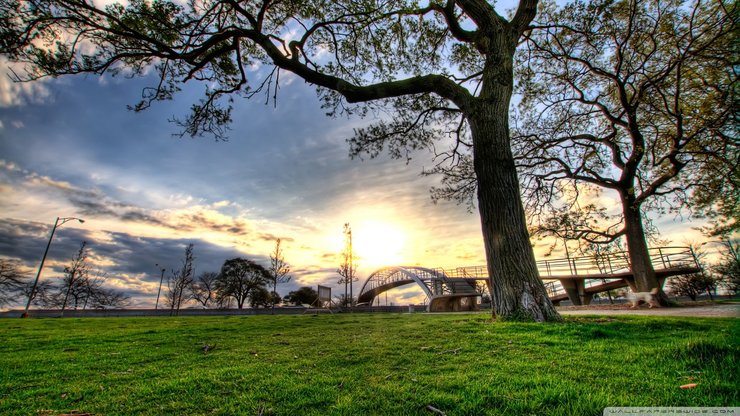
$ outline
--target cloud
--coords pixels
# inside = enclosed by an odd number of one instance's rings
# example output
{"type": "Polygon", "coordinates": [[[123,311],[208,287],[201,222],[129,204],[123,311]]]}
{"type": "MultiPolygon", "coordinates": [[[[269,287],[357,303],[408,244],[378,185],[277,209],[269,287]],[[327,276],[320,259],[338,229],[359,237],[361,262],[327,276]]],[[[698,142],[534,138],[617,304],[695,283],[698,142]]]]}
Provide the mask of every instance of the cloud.
{"type": "MultiPolygon", "coordinates": [[[[121,232],[97,231],[74,228],[66,225],[56,229],[44,269],[43,278],[54,279],[61,275],[64,267],[73,257],[83,241],[87,241],[87,246],[91,251],[91,267],[106,276],[109,283],[117,288],[141,294],[142,288],[151,288],[153,283],[159,283],[160,275],[158,264],[166,269],[166,276],[181,267],[184,249],[189,244],[194,244],[196,274],[206,271],[218,271],[225,260],[238,257],[246,257],[265,265],[269,264],[269,260],[263,255],[246,253],[235,248],[223,247],[199,238],[163,238],[141,237],[121,232]]],[[[0,252],[5,258],[17,259],[29,267],[37,267],[49,238],[52,225],[14,219],[0,218],[0,252]]],[[[144,293],[150,296],[151,292],[144,293]]]]}
{"type": "MultiPolygon", "coordinates": [[[[21,64],[13,63],[9,62],[6,57],[0,57],[0,108],[15,106],[23,106],[30,103],[40,103],[50,99],[50,92],[45,81],[16,82],[17,75],[25,72],[21,64]]],[[[15,121],[12,125],[16,126],[15,121]]]]}

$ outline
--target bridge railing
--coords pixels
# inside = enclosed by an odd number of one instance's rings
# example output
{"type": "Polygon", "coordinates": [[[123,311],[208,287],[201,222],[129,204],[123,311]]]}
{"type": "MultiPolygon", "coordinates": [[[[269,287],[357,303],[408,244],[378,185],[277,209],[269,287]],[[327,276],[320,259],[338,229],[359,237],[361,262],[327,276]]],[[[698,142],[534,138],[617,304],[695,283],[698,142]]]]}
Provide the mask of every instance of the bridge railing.
{"type": "MultiPolygon", "coordinates": [[[[613,275],[630,271],[630,264],[628,251],[616,251],[607,253],[601,253],[596,255],[554,259],[545,259],[537,262],[539,273],[543,279],[570,276],[605,275],[613,275]]],[[[689,247],[658,247],[649,249],[650,258],[653,266],[656,270],[680,267],[699,267],[693,250],[689,247]]],[[[472,266],[470,267],[460,267],[453,269],[435,269],[438,273],[443,274],[448,278],[459,278],[486,279],[488,275],[487,266],[472,266]]]]}
{"type": "MultiPolygon", "coordinates": [[[[541,278],[555,278],[563,276],[606,275],[613,275],[630,271],[629,253],[625,251],[618,251],[590,256],[583,256],[560,259],[545,259],[537,262],[541,278]]],[[[693,250],[689,247],[658,247],[649,249],[650,258],[655,270],[682,267],[699,267],[693,250]]]]}

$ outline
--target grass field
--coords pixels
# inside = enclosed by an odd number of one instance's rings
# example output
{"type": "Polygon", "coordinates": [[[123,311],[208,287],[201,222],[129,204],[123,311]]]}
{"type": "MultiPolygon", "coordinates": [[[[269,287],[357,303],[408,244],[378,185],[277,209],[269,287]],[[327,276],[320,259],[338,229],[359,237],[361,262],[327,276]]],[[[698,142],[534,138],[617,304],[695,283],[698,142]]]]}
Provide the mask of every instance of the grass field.
{"type": "Polygon", "coordinates": [[[486,314],[340,314],[334,315],[275,316],[0,320],[0,415],[58,415],[72,412],[107,415],[431,415],[429,405],[449,415],[600,415],[606,406],[739,406],[740,323],[736,319],[628,317],[610,318],[569,318],[562,324],[531,324],[492,322],[486,314]],[[697,383],[696,389],[680,389],[687,383],[697,383]],[[204,344],[216,347],[205,353],[204,344]]]}

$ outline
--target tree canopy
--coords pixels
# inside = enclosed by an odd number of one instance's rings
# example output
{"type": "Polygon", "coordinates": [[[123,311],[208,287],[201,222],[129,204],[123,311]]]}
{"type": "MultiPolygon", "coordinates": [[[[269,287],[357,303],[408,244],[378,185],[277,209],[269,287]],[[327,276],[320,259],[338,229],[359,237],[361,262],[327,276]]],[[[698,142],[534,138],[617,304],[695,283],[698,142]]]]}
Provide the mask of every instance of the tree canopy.
{"type": "Polygon", "coordinates": [[[676,212],[682,208],[692,209],[692,203],[701,194],[705,210],[716,202],[723,203],[722,194],[738,195],[738,166],[737,107],[737,4],[720,1],[677,2],[658,0],[601,0],[597,1],[577,1],[559,9],[552,4],[544,4],[526,44],[526,54],[522,55],[522,117],[517,127],[516,143],[527,196],[533,205],[546,212],[564,201],[574,207],[581,199],[580,189],[587,185],[612,191],[621,202],[621,226],[611,230],[585,229],[583,236],[607,241],[625,235],[639,291],[645,291],[657,285],[647,252],[643,214],[645,210],[676,212]],[[718,173],[726,180],[721,183],[713,179],[718,173]]]}
{"type": "Polygon", "coordinates": [[[265,285],[269,280],[270,276],[269,272],[262,266],[248,259],[242,258],[234,258],[224,262],[219,275],[215,283],[215,287],[220,297],[232,297],[236,302],[238,308],[242,309],[244,304],[253,292],[261,288],[264,289],[265,285]]]}
{"type": "Polygon", "coordinates": [[[304,286],[294,291],[289,292],[289,294],[285,296],[284,300],[289,303],[296,305],[304,305],[302,304],[310,305],[314,303],[318,298],[318,292],[311,287],[304,286]]]}

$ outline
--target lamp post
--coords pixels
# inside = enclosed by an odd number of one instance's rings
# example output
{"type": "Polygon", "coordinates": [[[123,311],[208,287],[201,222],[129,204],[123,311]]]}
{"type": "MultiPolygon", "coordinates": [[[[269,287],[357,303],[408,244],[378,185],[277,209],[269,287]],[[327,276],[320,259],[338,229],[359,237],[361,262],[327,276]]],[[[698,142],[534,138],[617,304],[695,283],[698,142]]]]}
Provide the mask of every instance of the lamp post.
{"type": "MultiPolygon", "coordinates": [[[[161,268],[161,275],[158,293],[155,305],[155,310],[159,309],[158,308],[158,302],[160,297],[161,289],[163,281],[163,277],[165,272],[165,268],[161,268]]],[[[154,265],[157,267],[159,267],[158,263],[154,265]]]]}
{"type": "Polygon", "coordinates": [[[84,220],[79,218],[73,217],[57,217],[51,232],[47,245],[38,270],[33,286],[29,294],[29,298],[24,312],[21,316],[23,318],[27,318],[30,305],[35,294],[38,283],[43,266],[46,258],[56,229],[60,226],[69,221],[74,220],[84,223],[84,220]]]}

